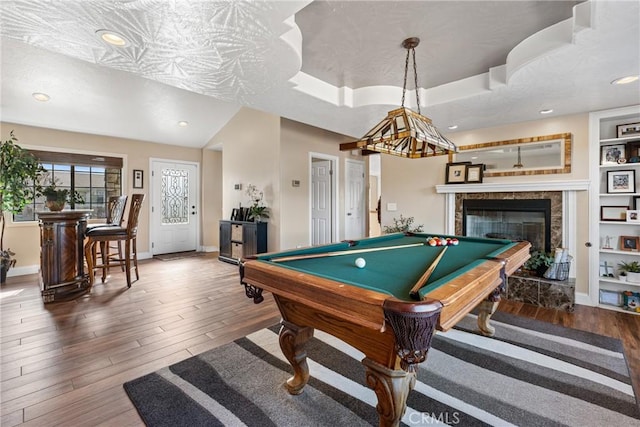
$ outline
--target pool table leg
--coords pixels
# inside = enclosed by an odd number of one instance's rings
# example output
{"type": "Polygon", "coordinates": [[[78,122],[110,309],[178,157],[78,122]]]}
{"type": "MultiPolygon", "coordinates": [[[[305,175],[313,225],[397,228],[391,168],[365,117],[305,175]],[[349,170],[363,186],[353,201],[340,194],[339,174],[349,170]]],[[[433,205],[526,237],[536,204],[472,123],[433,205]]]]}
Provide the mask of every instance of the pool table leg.
{"type": "Polygon", "coordinates": [[[416,375],[415,371],[396,370],[388,368],[366,357],[362,362],[366,370],[366,383],[375,391],[378,401],[376,408],[379,415],[380,426],[398,426],[403,415],[406,410],[406,403],[408,394],[414,387],[416,379],[416,375]]]}
{"type": "Polygon", "coordinates": [[[495,329],[490,323],[490,318],[495,312],[499,304],[499,301],[483,300],[478,307],[479,311],[478,317],[477,319],[478,327],[482,335],[492,337],[495,333],[495,329]]]}
{"type": "Polygon", "coordinates": [[[300,327],[290,322],[283,320],[281,329],[279,335],[279,341],[281,349],[284,355],[290,363],[294,371],[294,376],[285,383],[286,388],[290,394],[295,395],[302,393],[304,387],[307,383],[309,378],[309,370],[306,358],[307,357],[305,345],[313,335],[314,329],[310,327],[300,327]]]}

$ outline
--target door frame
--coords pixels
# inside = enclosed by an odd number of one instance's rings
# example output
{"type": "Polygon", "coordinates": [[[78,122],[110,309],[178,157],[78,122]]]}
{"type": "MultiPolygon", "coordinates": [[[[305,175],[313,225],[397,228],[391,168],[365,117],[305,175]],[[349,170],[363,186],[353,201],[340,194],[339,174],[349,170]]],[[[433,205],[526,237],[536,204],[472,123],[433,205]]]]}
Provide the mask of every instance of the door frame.
{"type": "Polygon", "coordinates": [[[196,237],[196,251],[203,251],[201,235],[201,220],[202,198],[200,181],[201,183],[201,173],[200,162],[150,157],[149,160],[149,188],[148,192],[149,200],[148,216],[149,232],[149,238],[148,245],[150,257],[153,257],[154,253],[154,249],[152,243],[154,239],[157,228],[153,222],[153,217],[152,213],[154,195],[153,191],[155,190],[153,180],[154,163],[157,162],[181,164],[195,166],[196,170],[195,173],[196,177],[195,181],[196,185],[195,192],[197,200],[197,209],[195,217],[196,227],[195,233],[196,237]]]}
{"type": "Polygon", "coordinates": [[[339,157],[322,153],[313,152],[309,152],[308,163],[308,210],[308,222],[309,226],[308,237],[309,245],[312,245],[313,233],[313,229],[312,212],[313,208],[312,167],[313,159],[329,160],[331,163],[332,172],[331,177],[331,199],[332,209],[331,213],[332,229],[332,242],[339,242],[339,229],[338,216],[337,214],[339,210],[338,200],[338,189],[337,187],[339,171],[339,157]]]}

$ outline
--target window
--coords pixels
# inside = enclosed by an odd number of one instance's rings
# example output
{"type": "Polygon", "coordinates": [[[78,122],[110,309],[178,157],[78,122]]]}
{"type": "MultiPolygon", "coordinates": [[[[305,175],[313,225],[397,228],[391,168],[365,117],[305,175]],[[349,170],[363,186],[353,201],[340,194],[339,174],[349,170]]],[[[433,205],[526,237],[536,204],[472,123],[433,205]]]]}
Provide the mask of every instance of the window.
{"type": "MultiPolygon", "coordinates": [[[[114,157],[100,157],[78,154],[30,150],[39,159],[42,166],[48,171],[50,178],[54,180],[58,188],[76,191],[83,197],[85,203],[68,206],[73,209],[93,209],[92,218],[106,218],[107,199],[112,196],[118,196],[122,194],[122,159],[114,157]]],[[[35,212],[45,210],[45,198],[41,196],[35,200],[19,214],[14,216],[14,222],[33,221],[37,219],[35,212]]]]}

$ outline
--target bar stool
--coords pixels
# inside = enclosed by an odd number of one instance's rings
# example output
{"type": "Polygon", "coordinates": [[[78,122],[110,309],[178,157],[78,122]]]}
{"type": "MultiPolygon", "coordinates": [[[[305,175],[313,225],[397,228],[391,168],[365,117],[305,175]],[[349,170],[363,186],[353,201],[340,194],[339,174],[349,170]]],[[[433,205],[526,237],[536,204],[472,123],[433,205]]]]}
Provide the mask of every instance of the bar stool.
{"type": "MultiPolygon", "coordinates": [[[[102,227],[106,227],[121,226],[123,222],[127,199],[127,195],[120,196],[110,196],[107,203],[106,223],[88,224],[85,233],[93,228],[102,227]]],[[[119,259],[123,258],[121,241],[117,241],[114,246],[105,242],[101,242],[100,247],[100,251],[103,263],[107,262],[105,258],[110,256],[119,259]],[[111,250],[116,250],[116,253],[112,253],[111,250]]],[[[94,264],[96,263],[96,250],[92,255],[94,264]]],[[[124,265],[121,268],[124,273],[124,265]]]]}
{"type": "Polygon", "coordinates": [[[107,273],[109,268],[116,265],[123,266],[126,274],[127,286],[131,288],[131,262],[133,259],[133,268],[135,268],[136,280],[139,279],[136,244],[139,215],[145,194],[132,194],[131,199],[126,226],[113,226],[93,227],[85,233],[86,241],[84,248],[85,256],[88,264],[89,282],[91,287],[95,280],[95,268],[102,268],[102,283],[106,281],[107,273]],[[124,242],[124,256],[117,258],[113,256],[108,256],[102,257],[103,262],[100,264],[96,264],[96,246],[103,243],[109,246],[110,242],[124,242]]]}

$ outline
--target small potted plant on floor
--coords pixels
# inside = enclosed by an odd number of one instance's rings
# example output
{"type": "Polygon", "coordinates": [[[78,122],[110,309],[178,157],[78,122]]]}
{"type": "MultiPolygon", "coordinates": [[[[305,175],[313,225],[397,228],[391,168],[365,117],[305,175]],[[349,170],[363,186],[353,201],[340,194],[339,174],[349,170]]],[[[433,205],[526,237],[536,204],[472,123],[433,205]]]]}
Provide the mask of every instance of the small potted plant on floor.
{"type": "Polygon", "coordinates": [[[423,225],[413,225],[414,221],[415,221],[414,217],[405,217],[401,214],[399,219],[394,217],[393,220],[394,224],[391,226],[384,226],[383,231],[384,234],[388,234],[400,232],[419,232],[423,231],[423,225]]]}
{"type": "Polygon", "coordinates": [[[625,272],[627,281],[633,283],[640,283],[640,264],[638,261],[626,262],[622,262],[618,263],[620,273],[625,272]]]}

